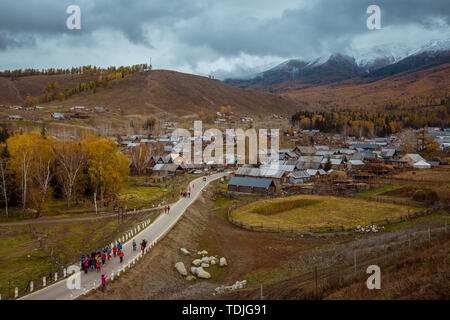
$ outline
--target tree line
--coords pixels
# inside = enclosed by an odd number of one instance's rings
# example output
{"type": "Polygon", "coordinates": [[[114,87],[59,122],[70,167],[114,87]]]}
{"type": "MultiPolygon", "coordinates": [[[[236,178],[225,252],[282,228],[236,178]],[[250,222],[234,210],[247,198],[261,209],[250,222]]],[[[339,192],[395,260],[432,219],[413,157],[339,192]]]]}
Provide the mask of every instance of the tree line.
{"type": "MultiPolygon", "coordinates": [[[[92,76],[90,81],[80,82],[76,86],[72,87],[66,86],[63,90],[58,81],[48,82],[46,86],[43,89],[42,94],[38,97],[26,96],[24,103],[25,107],[32,107],[44,102],[50,102],[56,100],[62,101],[82,92],[87,92],[96,93],[98,88],[112,88],[112,84],[114,80],[121,79],[128,75],[138,72],[142,72],[150,70],[147,64],[136,64],[138,65],[115,67],[111,67],[103,69],[97,67],[85,66],[82,67],[62,70],[63,69],[57,69],[53,72],[62,72],[60,73],[47,73],[48,71],[33,74],[31,75],[47,74],[80,74],[92,76]]],[[[0,72],[0,76],[8,76],[12,77],[8,71],[0,72]]],[[[24,76],[30,74],[25,72],[23,73],[19,72],[19,74],[24,76]]]]}
{"type": "Polygon", "coordinates": [[[340,109],[334,108],[329,111],[311,111],[301,110],[294,114],[291,119],[292,125],[300,129],[311,130],[319,130],[323,132],[341,133],[345,135],[360,137],[363,136],[369,137],[374,136],[387,136],[399,132],[404,128],[408,128],[419,129],[427,126],[432,127],[448,127],[449,124],[450,104],[448,101],[443,105],[430,107],[412,108],[397,108],[391,107],[381,111],[355,110],[342,108],[340,109]]]}
{"type": "Polygon", "coordinates": [[[143,64],[135,64],[137,65],[125,66],[120,66],[118,67],[112,66],[105,68],[90,65],[63,69],[61,68],[35,69],[31,68],[10,70],[5,70],[0,72],[0,77],[5,77],[14,80],[20,77],[30,76],[45,75],[82,75],[113,74],[119,72],[125,75],[134,73],[139,72],[143,72],[151,70],[151,65],[143,64]]]}
{"type": "Polygon", "coordinates": [[[44,132],[12,133],[3,127],[0,132],[0,188],[6,216],[9,217],[8,206],[21,206],[24,218],[28,213],[30,207],[34,208],[35,217],[39,217],[46,206],[54,197],[66,198],[68,210],[75,199],[80,195],[97,197],[99,195],[102,206],[104,196],[118,192],[123,182],[129,178],[129,158],[121,153],[115,142],[111,139],[102,138],[87,134],[78,141],[72,140],[58,140],[44,132]]]}

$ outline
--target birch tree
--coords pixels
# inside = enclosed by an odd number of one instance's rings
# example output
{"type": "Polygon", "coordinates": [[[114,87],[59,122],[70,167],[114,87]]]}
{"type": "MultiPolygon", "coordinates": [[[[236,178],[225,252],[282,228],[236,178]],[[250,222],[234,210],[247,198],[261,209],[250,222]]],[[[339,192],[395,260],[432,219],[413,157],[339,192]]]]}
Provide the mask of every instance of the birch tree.
{"type": "Polygon", "coordinates": [[[131,146],[129,154],[130,156],[131,165],[134,169],[135,167],[136,173],[141,176],[147,167],[150,161],[155,154],[155,148],[149,148],[146,144],[142,143],[141,142],[138,146],[132,147],[131,146]]]}
{"type": "Polygon", "coordinates": [[[26,210],[28,193],[28,189],[30,182],[30,170],[32,161],[33,149],[33,142],[31,136],[27,134],[16,134],[7,139],[7,146],[10,156],[8,164],[16,179],[16,184],[20,190],[22,203],[23,216],[26,217],[26,210]]]}
{"type": "Polygon", "coordinates": [[[43,206],[48,197],[51,196],[51,190],[50,183],[54,173],[54,165],[55,155],[54,151],[55,139],[50,136],[45,136],[36,132],[33,132],[29,134],[33,140],[33,151],[31,167],[31,174],[36,185],[39,189],[37,196],[37,217],[40,216],[43,206]]]}
{"type": "Polygon", "coordinates": [[[61,184],[67,200],[67,208],[70,209],[71,202],[84,168],[85,168],[87,159],[87,151],[83,144],[70,140],[62,140],[55,148],[55,156],[58,169],[58,173],[57,177],[61,184]]]}
{"type": "Polygon", "coordinates": [[[4,198],[5,208],[5,213],[7,219],[9,217],[8,206],[8,198],[7,181],[8,177],[7,172],[6,149],[6,144],[0,144],[0,166],[1,182],[1,186],[2,194],[4,198]]]}

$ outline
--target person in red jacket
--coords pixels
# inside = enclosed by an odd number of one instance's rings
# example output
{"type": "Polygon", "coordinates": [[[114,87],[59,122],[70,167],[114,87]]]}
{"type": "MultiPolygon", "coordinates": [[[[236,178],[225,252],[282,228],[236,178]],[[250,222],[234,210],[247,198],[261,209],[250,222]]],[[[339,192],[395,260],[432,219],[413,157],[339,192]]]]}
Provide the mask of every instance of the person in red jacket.
{"type": "Polygon", "coordinates": [[[117,253],[117,248],[115,244],[113,248],[113,254],[115,258],[117,253]]]}
{"type": "Polygon", "coordinates": [[[120,261],[121,264],[123,261],[124,254],[122,249],[119,253],[120,261]]]}
{"type": "Polygon", "coordinates": [[[102,267],[101,263],[101,260],[99,259],[98,258],[96,262],[97,272],[101,270],[101,265],[102,267]]]}

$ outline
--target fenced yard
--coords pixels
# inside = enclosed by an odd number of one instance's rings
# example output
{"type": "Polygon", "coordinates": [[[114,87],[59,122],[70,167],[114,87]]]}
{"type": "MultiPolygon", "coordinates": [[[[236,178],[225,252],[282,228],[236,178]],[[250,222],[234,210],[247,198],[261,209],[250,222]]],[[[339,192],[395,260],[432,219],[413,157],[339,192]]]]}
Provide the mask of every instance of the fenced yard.
{"type": "Polygon", "coordinates": [[[382,202],[375,205],[373,201],[351,198],[342,198],[318,196],[308,196],[303,195],[293,197],[269,199],[258,201],[246,200],[234,203],[228,210],[228,221],[240,227],[251,231],[296,233],[307,235],[313,235],[331,233],[351,232],[359,225],[363,226],[372,225],[381,226],[409,220],[432,214],[434,211],[430,209],[419,210],[415,207],[382,202]],[[321,200],[325,202],[320,204],[321,200]]]}

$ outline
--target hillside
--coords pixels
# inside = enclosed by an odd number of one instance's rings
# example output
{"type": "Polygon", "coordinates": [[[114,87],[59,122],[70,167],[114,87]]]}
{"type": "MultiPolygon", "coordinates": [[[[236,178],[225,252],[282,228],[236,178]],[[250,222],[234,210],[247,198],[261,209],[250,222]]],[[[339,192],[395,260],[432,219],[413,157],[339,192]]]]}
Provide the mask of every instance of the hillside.
{"type": "Polygon", "coordinates": [[[296,60],[290,60],[254,76],[243,79],[228,79],[224,82],[242,88],[249,88],[282,94],[296,99],[302,107],[310,109],[333,106],[341,106],[394,105],[412,107],[434,105],[430,100],[438,100],[448,98],[450,77],[450,40],[431,41],[428,45],[406,52],[400,53],[394,48],[378,48],[354,57],[341,54],[334,54],[320,57],[308,61],[296,60]]]}
{"type": "MultiPolygon", "coordinates": [[[[164,70],[154,70],[149,72],[137,73],[113,81],[111,89],[99,88],[96,93],[88,92],[83,92],[72,96],[68,99],[60,101],[56,100],[48,103],[39,103],[45,106],[61,105],[66,106],[82,105],[89,106],[103,106],[113,109],[120,108],[124,115],[139,114],[164,114],[170,116],[178,116],[191,115],[203,110],[206,114],[217,112],[222,105],[230,105],[235,114],[269,114],[276,113],[289,115],[297,109],[297,104],[290,98],[253,90],[236,88],[220,81],[199,76],[164,70]]],[[[72,87],[76,86],[80,83],[91,80],[88,75],[57,75],[55,76],[36,76],[22,77],[13,81],[6,78],[0,78],[0,103],[5,105],[14,104],[22,105],[26,96],[40,96],[48,82],[57,81],[63,92],[65,86],[72,87]]]]}
{"type": "Polygon", "coordinates": [[[397,103],[407,106],[419,105],[419,101],[423,101],[432,96],[438,98],[448,97],[450,84],[450,63],[440,65],[418,70],[409,70],[390,76],[380,78],[365,82],[359,82],[359,79],[352,79],[335,83],[298,90],[289,90],[283,94],[298,101],[300,105],[313,109],[330,106],[345,106],[356,107],[382,105],[386,104],[397,103]]]}

